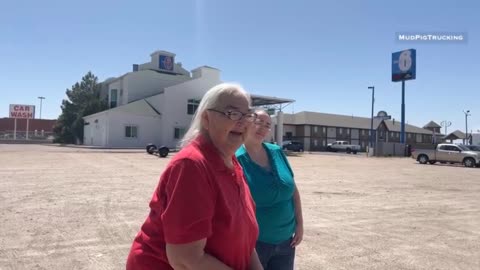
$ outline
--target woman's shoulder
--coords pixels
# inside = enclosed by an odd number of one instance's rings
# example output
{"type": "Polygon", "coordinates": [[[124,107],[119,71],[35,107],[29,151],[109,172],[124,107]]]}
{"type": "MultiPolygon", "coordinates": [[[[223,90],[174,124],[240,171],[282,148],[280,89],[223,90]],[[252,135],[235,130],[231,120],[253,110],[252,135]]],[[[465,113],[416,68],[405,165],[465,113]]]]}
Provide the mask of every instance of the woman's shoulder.
{"type": "Polygon", "coordinates": [[[197,147],[193,144],[189,144],[183,148],[177,153],[173,156],[169,164],[169,168],[170,167],[182,164],[194,164],[198,166],[196,167],[205,167],[201,165],[204,165],[208,160],[207,156],[206,158],[206,153],[197,147]]]}
{"type": "Polygon", "coordinates": [[[267,150],[268,149],[270,151],[280,151],[282,150],[281,147],[275,144],[271,143],[264,143],[264,144],[267,150]]]}
{"type": "Polygon", "coordinates": [[[242,157],[246,155],[247,153],[247,151],[244,145],[241,145],[237,150],[235,154],[235,155],[237,158],[237,159],[242,157]]]}

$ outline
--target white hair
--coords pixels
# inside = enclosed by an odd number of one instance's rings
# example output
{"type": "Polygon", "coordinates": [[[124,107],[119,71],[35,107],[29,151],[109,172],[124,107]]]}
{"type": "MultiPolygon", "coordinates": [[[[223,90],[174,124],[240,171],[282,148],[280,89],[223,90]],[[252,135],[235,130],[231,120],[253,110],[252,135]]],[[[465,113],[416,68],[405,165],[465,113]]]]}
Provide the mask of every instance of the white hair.
{"type": "Polygon", "coordinates": [[[215,86],[210,89],[203,97],[193,117],[193,119],[189,128],[182,139],[180,143],[180,148],[183,148],[198,137],[203,129],[201,119],[202,121],[202,116],[208,109],[212,109],[219,105],[218,103],[221,96],[224,95],[231,95],[239,93],[247,98],[250,107],[251,103],[251,99],[249,94],[245,91],[241,85],[232,83],[223,83],[215,86]]]}

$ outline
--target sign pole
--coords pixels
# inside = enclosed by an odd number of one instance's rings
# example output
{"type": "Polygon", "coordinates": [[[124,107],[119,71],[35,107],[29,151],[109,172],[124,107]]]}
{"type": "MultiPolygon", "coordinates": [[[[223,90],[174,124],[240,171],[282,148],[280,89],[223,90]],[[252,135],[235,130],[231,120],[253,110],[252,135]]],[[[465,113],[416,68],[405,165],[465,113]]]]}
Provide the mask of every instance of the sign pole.
{"type": "Polygon", "coordinates": [[[406,81],[402,80],[402,96],[401,115],[401,142],[403,145],[406,141],[405,135],[405,82],[406,81]]]}
{"type": "Polygon", "coordinates": [[[412,80],[416,79],[416,49],[409,49],[402,51],[392,53],[392,82],[402,82],[401,105],[401,122],[400,143],[405,144],[407,140],[406,138],[405,125],[405,80],[412,80]]]}
{"type": "Polygon", "coordinates": [[[27,117],[27,121],[26,125],[27,123],[26,128],[26,140],[30,139],[28,138],[29,126],[29,120],[27,117]]]}
{"type": "Polygon", "coordinates": [[[16,140],[16,136],[17,122],[17,118],[15,118],[14,121],[14,140],[16,140]]]}

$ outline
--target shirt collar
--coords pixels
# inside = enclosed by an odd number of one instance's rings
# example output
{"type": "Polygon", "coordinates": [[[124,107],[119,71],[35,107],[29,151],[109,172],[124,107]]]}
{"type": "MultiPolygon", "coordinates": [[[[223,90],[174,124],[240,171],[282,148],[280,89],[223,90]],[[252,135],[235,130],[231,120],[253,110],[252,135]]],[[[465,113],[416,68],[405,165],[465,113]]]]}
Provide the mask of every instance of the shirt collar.
{"type": "MultiPolygon", "coordinates": [[[[213,166],[215,170],[220,171],[232,171],[236,168],[231,169],[227,167],[224,161],[220,152],[210,139],[204,135],[200,134],[197,138],[192,141],[200,150],[204,154],[205,158],[214,164],[213,166]]],[[[237,161],[236,160],[235,155],[232,155],[232,160],[235,168],[237,161]]]]}

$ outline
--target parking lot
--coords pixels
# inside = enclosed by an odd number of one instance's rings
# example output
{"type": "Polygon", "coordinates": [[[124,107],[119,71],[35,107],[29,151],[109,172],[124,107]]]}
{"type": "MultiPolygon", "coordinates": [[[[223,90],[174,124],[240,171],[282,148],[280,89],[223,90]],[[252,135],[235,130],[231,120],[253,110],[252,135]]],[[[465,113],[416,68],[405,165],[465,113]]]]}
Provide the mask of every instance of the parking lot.
{"type": "MultiPolygon", "coordinates": [[[[480,269],[480,169],[446,165],[419,165],[411,158],[368,158],[363,154],[354,155],[338,154],[304,154],[288,157],[296,174],[296,181],[302,197],[305,225],[304,241],[297,250],[296,269],[480,269]]],[[[33,145],[0,145],[0,269],[124,269],[126,257],[133,239],[148,213],[148,205],[160,174],[171,157],[163,159],[136,150],[112,151],[33,145]]]]}

